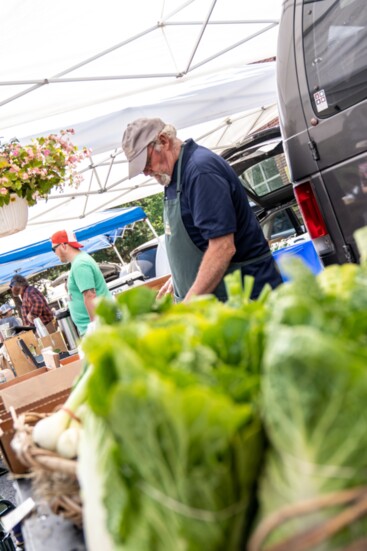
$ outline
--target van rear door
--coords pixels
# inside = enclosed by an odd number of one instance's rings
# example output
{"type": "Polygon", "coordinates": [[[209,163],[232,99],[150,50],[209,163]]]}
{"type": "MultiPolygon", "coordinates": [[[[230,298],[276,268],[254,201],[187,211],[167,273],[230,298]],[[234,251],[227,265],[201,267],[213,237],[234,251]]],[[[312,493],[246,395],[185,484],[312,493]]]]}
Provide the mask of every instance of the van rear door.
{"type": "MultiPolygon", "coordinates": [[[[294,36],[296,65],[300,97],[309,137],[309,146],[319,171],[312,176],[313,187],[337,249],[336,261],[356,260],[358,256],[353,236],[356,229],[367,224],[367,17],[366,0],[305,0],[295,2],[294,36]]],[[[307,174],[297,174],[307,178],[307,174]]]]}

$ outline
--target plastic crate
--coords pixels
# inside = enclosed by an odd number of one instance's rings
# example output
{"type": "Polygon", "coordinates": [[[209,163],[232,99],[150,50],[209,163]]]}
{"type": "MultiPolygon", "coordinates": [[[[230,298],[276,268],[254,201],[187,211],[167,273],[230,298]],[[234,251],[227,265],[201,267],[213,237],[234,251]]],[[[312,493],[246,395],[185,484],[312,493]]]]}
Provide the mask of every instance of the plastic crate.
{"type": "Polygon", "coordinates": [[[288,281],[290,279],[285,272],[282,265],[282,258],[285,256],[298,256],[302,258],[302,259],[314,274],[318,274],[319,272],[323,270],[323,266],[313,244],[313,243],[310,239],[309,241],[305,241],[299,244],[292,245],[282,249],[273,252],[273,256],[276,261],[284,281],[288,281]]]}

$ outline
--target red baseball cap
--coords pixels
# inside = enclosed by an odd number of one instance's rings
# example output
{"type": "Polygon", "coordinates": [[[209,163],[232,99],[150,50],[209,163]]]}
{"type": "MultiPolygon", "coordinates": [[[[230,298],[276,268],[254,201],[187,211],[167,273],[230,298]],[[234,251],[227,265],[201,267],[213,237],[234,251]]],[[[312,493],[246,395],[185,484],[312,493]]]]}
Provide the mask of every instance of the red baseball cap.
{"type": "Polygon", "coordinates": [[[76,248],[81,248],[84,246],[78,242],[77,242],[75,234],[73,231],[63,230],[62,230],[53,234],[51,238],[52,245],[61,244],[68,244],[73,247],[76,248]]]}

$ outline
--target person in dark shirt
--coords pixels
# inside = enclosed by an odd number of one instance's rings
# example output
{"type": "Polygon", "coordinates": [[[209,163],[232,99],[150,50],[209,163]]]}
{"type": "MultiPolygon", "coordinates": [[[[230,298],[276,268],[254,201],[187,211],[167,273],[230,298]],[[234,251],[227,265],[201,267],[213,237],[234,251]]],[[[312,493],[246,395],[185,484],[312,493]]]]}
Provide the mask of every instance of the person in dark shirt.
{"type": "Polygon", "coordinates": [[[260,226],[249,204],[245,190],[235,172],[225,160],[208,149],[197,144],[191,139],[183,142],[177,138],[175,128],[159,119],[143,119],[136,120],[127,126],[123,137],[122,146],[129,163],[129,179],[142,173],[156,179],[165,188],[164,215],[166,248],[173,278],[160,289],[159,296],[173,291],[177,301],[187,300],[194,295],[213,293],[221,300],[226,300],[227,296],[223,279],[225,275],[240,268],[243,276],[252,275],[255,281],[251,297],[256,299],[267,282],[274,288],[283,282],[260,226]]]}
{"type": "Polygon", "coordinates": [[[26,278],[20,275],[14,275],[10,283],[10,288],[14,297],[20,296],[22,302],[21,313],[24,326],[34,326],[34,318],[40,318],[43,323],[49,332],[54,332],[56,327],[53,313],[48,305],[46,300],[42,293],[33,286],[30,286],[26,278]]]}

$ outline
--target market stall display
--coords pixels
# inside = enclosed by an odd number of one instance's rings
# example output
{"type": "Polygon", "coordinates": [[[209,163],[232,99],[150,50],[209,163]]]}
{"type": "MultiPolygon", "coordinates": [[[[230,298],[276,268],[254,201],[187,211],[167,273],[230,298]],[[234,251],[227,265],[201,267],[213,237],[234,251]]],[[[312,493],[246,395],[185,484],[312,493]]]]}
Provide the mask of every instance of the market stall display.
{"type": "MultiPolygon", "coordinates": [[[[330,266],[315,277],[297,258],[289,258],[290,281],[270,293],[266,288],[259,300],[250,302],[251,280],[247,279],[243,291],[239,274],[232,274],[226,281],[230,299],[225,305],[209,295],[175,306],[169,297],[156,302],[154,292],[142,285],[118,296],[115,301],[104,300],[98,305],[99,327],[82,341],[88,366],[69,397],[62,415],[53,414],[52,426],[62,417],[68,425],[76,414],[82,426],[76,464],[83,506],[83,521],[88,550],[123,551],[215,550],[282,551],[364,550],[367,521],[367,473],[365,453],[367,428],[367,414],[363,406],[367,388],[367,264],[330,266]]],[[[50,444],[38,438],[41,424],[33,434],[43,450],[50,444]]],[[[57,450],[56,440],[49,445],[57,450]]]]}

